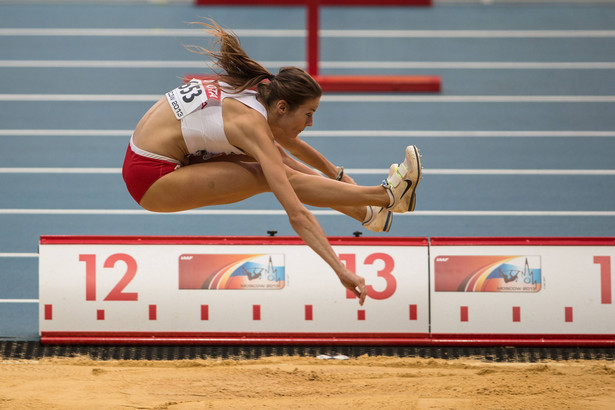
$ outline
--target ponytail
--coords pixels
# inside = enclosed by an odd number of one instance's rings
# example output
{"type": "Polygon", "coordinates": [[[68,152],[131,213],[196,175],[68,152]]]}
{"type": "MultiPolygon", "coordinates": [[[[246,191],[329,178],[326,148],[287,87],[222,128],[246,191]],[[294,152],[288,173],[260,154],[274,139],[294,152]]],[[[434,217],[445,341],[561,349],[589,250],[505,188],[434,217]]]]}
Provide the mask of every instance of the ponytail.
{"type": "Polygon", "coordinates": [[[239,39],[234,33],[230,33],[226,31],[213,19],[209,19],[210,23],[200,22],[194,22],[190,24],[198,24],[207,28],[208,33],[212,35],[215,40],[212,49],[219,47],[219,52],[208,50],[200,46],[190,45],[184,46],[190,51],[199,54],[208,56],[213,59],[215,66],[225,71],[219,75],[220,80],[227,83],[238,92],[254,87],[263,80],[268,79],[272,74],[260,64],[249,57],[242,48],[239,39]]]}
{"type": "Polygon", "coordinates": [[[215,39],[212,49],[218,47],[219,51],[212,51],[196,45],[185,45],[186,49],[197,54],[205,55],[213,59],[215,66],[221,68],[224,72],[218,74],[221,81],[228,84],[238,93],[247,89],[256,87],[259,94],[265,106],[269,107],[278,100],[285,100],[292,111],[308,99],[319,98],[322,94],[322,90],[318,83],[305,71],[296,67],[283,67],[277,75],[273,75],[263,66],[248,56],[241,46],[239,39],[234,33],[226,32],[214,19],[209,19],[209,23],[201,22],[191,23],[203,25],[215,39]]]}

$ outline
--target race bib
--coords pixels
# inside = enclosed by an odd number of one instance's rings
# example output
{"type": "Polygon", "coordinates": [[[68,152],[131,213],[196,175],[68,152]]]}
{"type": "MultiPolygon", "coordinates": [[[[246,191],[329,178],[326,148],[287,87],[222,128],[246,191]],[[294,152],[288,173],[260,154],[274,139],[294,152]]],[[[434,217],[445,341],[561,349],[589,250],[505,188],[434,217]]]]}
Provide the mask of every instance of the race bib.
{"type": "Polygon", "coordinates": [[[220,91],[217,85],[214,81],[205,81],[193,79],[185,84],[173,90],[166,93],[166,97],[175,114],[176,118],[180,120],[187,115],[197,110],[201,110],[208,106],[221,104],[220,91]]]}

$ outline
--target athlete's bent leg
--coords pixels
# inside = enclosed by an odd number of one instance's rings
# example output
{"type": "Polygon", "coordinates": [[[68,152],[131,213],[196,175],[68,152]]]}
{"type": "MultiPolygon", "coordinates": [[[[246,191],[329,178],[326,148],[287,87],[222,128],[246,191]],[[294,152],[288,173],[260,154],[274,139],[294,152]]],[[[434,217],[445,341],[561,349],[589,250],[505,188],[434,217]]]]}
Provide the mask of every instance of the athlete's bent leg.
{"type": "MultiPolygon", "coordinates": [[[[263,192],[270,192],[269,187],[258,163],[234,161],[213,161],[181,167],[157,180],[147,191],[139,204],[144,208],[156,212],[174,212],[208,206],[238,202],[263,192]]],[[[344,183],[315,175],[308,175],[287,167],[287,173],[289,180],[299,199],[307,205],[334,208],[362,222],[365,217],[365,209],[366,205],[385,206],[389,203],[388,193],[380,186],[367,187],[344,183]]]]}
{"type": "Polygon", "coordinates": [[[238,202],[263,192],[268,192],[269,188],[263,175],[260,165],[256,163],[233,161],[213,161],[181,167],[157,180],[147,191],[139,204],[144,208],[156,212],[175,212],[207,206],[233,203],[238,202]]]}

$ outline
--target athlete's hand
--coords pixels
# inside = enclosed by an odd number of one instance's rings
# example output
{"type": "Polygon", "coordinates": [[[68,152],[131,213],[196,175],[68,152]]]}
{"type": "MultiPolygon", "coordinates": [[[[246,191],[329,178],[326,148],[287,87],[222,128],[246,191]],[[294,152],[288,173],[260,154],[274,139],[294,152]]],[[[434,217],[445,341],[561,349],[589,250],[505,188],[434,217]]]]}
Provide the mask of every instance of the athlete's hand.
{"type": "Polygon", "coordinates": [[[359,298],[359,302],[362,307],[363,304],[367,294],[366,289],[365,283],[365,279],[353,273],[346,269],[344,269],[340,272],[338,272],[338,276],[343,286],[350,290],[359,298]]]}

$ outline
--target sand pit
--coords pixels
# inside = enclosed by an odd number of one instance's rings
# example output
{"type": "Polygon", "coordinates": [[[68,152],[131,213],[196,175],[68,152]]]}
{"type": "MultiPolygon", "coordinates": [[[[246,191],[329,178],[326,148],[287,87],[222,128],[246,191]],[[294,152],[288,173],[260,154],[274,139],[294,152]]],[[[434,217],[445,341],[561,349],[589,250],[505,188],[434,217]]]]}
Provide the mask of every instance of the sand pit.
{"type": "Polygon", "coordinates": [[[88,358],[47,358],[35,361],[7,360],[0,362],[0,409],[162,409],[225,408],[242,409],[275,408],[308,409],[342,408],[365,409],[615,409],[615,364],[611,361],[558,361],[539,363],[494,363],[473,359],[454,360],[363,356],[346,360],[323,360],[305,357],[272,357],[250,360],[217,359],[165,361],[95,361],[88,358]]]}

